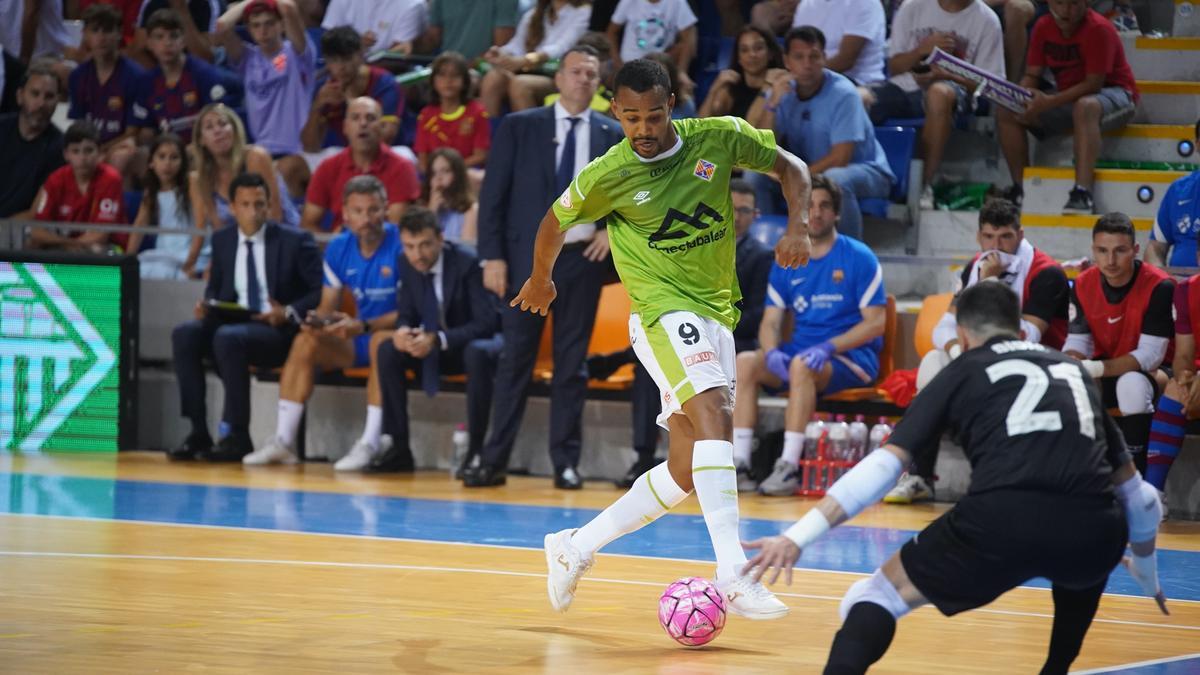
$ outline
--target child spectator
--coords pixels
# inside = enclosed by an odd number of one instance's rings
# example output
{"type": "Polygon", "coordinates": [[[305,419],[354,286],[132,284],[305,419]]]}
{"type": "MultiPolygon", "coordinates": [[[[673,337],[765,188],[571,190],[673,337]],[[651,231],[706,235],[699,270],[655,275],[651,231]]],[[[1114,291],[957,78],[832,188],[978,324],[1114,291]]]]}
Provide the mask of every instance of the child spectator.
{"type": "MultiPolygon", "coordinates": [[[[615,59],[614,66],[618,70],[623,62],[641,58],[653,52],[667,52],[685,79],[685,74],[696,51],[697,37],[697,18],[686,0],[620,0],[606,29],[615,59]]],[[[690,88],[690,82],[684,81],[685,88],[690,88]]]]}
{"type": "Polygon", "coordinates": [[[83,12],[83,44],[92,57],[73,70],[69,78],[70,105],[68,115],[71,120],[87,120],[98,131],[102,161],[110,165],[123,175],[136,150],[135,129],[130,125],[131,107],[137,92],[138,83],[145,77],[145,71],[132,60],[119,53],[122,19],[118,10],[109,4],[94,4],[83,12]]]}
{"type": "MultiPolygon", "coordinates": [[[[135,226],[153,228],[163,231],[187,231],[194,225],[188,187],[189,161],[185,144],[174,133],[157,136],[150,147],[149,167],[143,178],[144,192],[141,204],[134,222],[135,226]]],[[[157,234],[153,247],[140,251],[144,233],[138,232],[130,236],[127,251],[138,253],[141,278],[180,279],[188,278],[183,269],[189,253],[191,237],[183,235],[157,234]]],[[[209,255],[207,241],[193,267],[193,277],[199,277],[198,271],[206,268],[209,255]]]]}
{"type": "Polygon", "coordinates": [[[90,7],[101,5],[108,5],[116,9],[121,18],[121,46],[125,47],[134,44],[140,10],[144,0],[77,0],[78,10],[83,13],[78,17],[82,19],[90,7]]]}
{"type": "Polygon", "coordinates": [[[424,32],[427,8],[424,0],[330,0],[322,24],[324,28],[331,29],[341,26],[352,26],[362,37],[366,52],[374,52],[384,50],[397,52],[406,55],[412,52],[413,42],[424,32]]]}
{"type": "Polygon", "coordinates": [[[482,79],[480,97],[490,117],[497,118],[502,114],[506,100],[513,111],[536,107],[555,87],[551,77],[540,72],[541,67],[548,61],[560,58],[586,31],[592,7],[584,0],[537,0],[536,5],[523,16],[512,39],[505,45],[491,47],[483,57],[492,68],[482,79]]]}
{"type": "Polygon", "coordinates": [[[414,149],[418,156],[421,173],[429,172],[430,153],[438,148],[447,147],[455,149],[467,167],[482,170],[486,162],[490,140],[490,128],[486,112],[480,102],[468,98],[470,85],[469,67],[464,57],[456,52],[445,52],[437,57],[432,64],[432,88],[434,101],[419,113],[414,149]]]}
{"type": "MultiPolygon", "coordinates": [[[[214,51],[208,35],[216,31],[216,23],[225,4],[224,0],[143,0],[137,13],[136,22],[139,28],[135,34],[132,54],[141,54],[134,57],[144,59],[147,51],[153,52],[148,45],[149,21],[156,12],[166,9],[176,10],[187,50],[194,56],[207,62],[214,62],[214,51]]],[[[145,65],[153,65],[154,61],[152,57],[145,65]]]]}
{"type": "Polygon", "coordinates": [[[342,130],[348,102],[361,96],[367,96],[377,101],[384,113],[380,121],[380,136],[390,144],[397,137],[404,106],[404,98],[391,73],[383,68],[365,64],[362,38],[352,26],[339,26],[326,31],[321,38],[321,51],[326,64],[325,73],[318,78],[310,112],[300,136],[305,152],[315,153],[324,148],[344,148],[348,142],[342,130]]]}
{"type": "MultiPolygon", "coordinates": [[[[95,128],[88,122],[81,121],[71,124],[64,136],[64,158],[68,164],[51,173],[35,200],[35,220],[72,223],[116,224],[125,222],[121,176],[114,168],[100,161],[99,138],[95,128]]],[[[108,232],[42,228],[33,228],[30,233],[30,248],[78,251],[103,252],[111,239],[108,232]]],[[[127,237],[114,237],[114,243],[122,244],[127,237]]]]}
{"type": "Polygon", "coordinates": [[[300,134],[305,124],[313,91],[317,57],[315,47],[310,44],[299,12],[293,0],[244,0],[234,3],[218,21],[217,39],[225,47],[228,60],[242,76],[247,90],[246,114],[251,135],[274,159],[291,195],[301,197],[309,177],[308,166],[301,154],[300,134]],[[255,44],[248,45],[234,32],[234,28],[243,18],[255,44]]]}
{"type": "Polygon", "coordinates": [[[133,107],[131,124],[140,128],[141,141],[147,145],[159,133],[168,131],[176,133],[187,143],[191,140],[192,127],[200,110],[211,102],[221,102],[231,106],[239,105],[242,95],[242,85],[238,78],[185,52],[183,22],[178,13],[170,9],[161,9],[152,14],[146,24],[149,48],[157,64],[140,82],[133,107]]]}
{"type": "Polygon", "coordinates": [[[477,240],[478,205],[470,184],[465,163],[458,151],[451,147],[442,147],[432,151],[423,187],[422,200],[437,217],[444,237],[450,241],[474,246],[477,240]]]}
{"type": "Polygon", "coordinates": [[[699,117],[712,117],[730,115],[745,118],[751,106],[762,91],[774,85],[776,81],[790,79],[790,74],[784,67],[781,47],[767,30],[755,25],[747,25],[736,35],[733,62],[728,69],[723,70],[716,76],[698,113],[699,117]]]}

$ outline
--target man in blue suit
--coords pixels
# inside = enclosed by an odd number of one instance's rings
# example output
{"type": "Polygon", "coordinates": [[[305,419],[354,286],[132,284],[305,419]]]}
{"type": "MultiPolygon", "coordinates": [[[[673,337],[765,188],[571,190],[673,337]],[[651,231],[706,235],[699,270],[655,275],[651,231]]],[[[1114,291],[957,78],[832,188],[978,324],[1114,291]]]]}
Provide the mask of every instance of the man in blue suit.
{"type": "MultiPolygon", "coordinates": [[[[480,463],[464,473],[464,486],[478,487],[504,484],[508,461],[522,417],[545,317],[507,307],[507,302],[531,273],[535,237],[544,212],[589,161],[599,156],[624,137],[616,122],[588,108],[599,85],[599,61],[594,49],[577,45],[565,54],[554,80],[562,97],[552,106],[515,113],[505,117],[493,141],[480,199],[479,252],[484,265],[484,286],[506,301],[502,314],[503,347],[496,377],[492,432],[480,454],[480,463]]],[[[583,485],[576,469],[581,452],[582,414],[587,391],[586,356],[608,260],[608,237],[601,224],[572,228],[553,274],[560,296],[554,310],[554,370],[551,395],[550,453],[553,461],[556,487],[576,490],[583,485]]]]}
{"type": "Polygon", "coordinates": [[[195,308],[196,319],[177,326],[173,332],[173,355],[183,414],[193,427],[182,446],[168,453],[174,459],[204,458],[213,461],[238,461],[254,450],[248,432],[250,409],[249,398],[250,366],[273,368],[283,365],[300,320],[319,304],[322,281],[322,257],[311,235],[267,222],[270,185],[258,174],[248,173],[237,176],[230,184],[231,209],[238,227],[221,229],[212,235],[212,262],[204,299],[195,308]],[[203,358],[212,358],[225,387],[225,399],[218,442],[215,448],[208,432],[203,358]],[[222,317],[206,306],[210,299],[249,308],[248,320],[227,314],[222,317]]]}

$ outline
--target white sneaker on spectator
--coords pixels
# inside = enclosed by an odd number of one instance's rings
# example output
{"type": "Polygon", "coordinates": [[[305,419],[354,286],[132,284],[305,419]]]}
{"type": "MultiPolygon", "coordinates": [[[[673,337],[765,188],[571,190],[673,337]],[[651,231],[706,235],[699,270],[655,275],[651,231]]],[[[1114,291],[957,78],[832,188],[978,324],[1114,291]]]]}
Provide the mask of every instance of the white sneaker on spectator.
{"type": "Polygon", "coordinates": [[[561,613],[568,610],[574,598],[578,582],[594,563],[592,559],[583,559],[581,552],[571,543],[571,538],[577,529],[566,529],[561,531],[545,535],[544,540],[544,548],[548,568],[547,585],[550,602],[554,610],[561,613]]]}
{"type": "Polygon", "coordinates": [[[267,444],[242,458],[243,465],[296,464],[298,459],[294,451],[283,444],[276,438],[272,438],[267,444]]]}
{"type": "Polygon", "coordinates": [[[753,492],[757,490],[758,486],[758,482],[752,476],[749,467],[743,463],[735,462],[738,492],[743,493],[753,492]]]}
{"type": "Polygon", "coordinates": [[[919,208],[923,210],[931,210],[935,209],[935,199],[932,186],[927,184],[923,188],[920,197],[919,204],[919,208]]]}
{"type": "Polygon", "coordinates": [[[769,496],[792,496],[800,486],[800,472],[797,465],[781,457],[776,461],[771,475],[760,484],[758,489],[761,494],[769,496]]]}
{"type": "Polygon", "coordinates": [[[354,444],[349,452],[335,463],[334,467],[335,471],[360,471],[367,467],[376,456],[390,449],[391,441],[390,436],[382,436],[378,446],[373,446],[360,439],[354,444]]]}
{"type": "Polygon", "coordinates": [[[791,610],[783,603],[760,582],[754,582],[750,577],[739,575],[725,579],[715,579],[714,583],[726,602],[726,609],[735,615],[754,620],[771,620],[785,617],[791,610]]]}
{"type": "Polygon", "coordinates": [[[896,486],[883,498],[884,503],[899,504],[909,504],[922,501],[932,500],[934,493],[932,487],[920,476],[914,474],[906,473],[899,478],[896,486]]]}

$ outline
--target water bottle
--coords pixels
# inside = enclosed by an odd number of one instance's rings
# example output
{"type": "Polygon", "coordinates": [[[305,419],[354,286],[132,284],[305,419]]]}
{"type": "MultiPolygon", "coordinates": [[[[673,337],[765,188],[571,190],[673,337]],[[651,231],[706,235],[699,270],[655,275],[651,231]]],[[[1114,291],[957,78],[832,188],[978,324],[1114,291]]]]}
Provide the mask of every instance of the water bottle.
{"type": "Polygon", "coordinates": [[[464,424],[459,423],[455,428],[452,438],[452,455],[449,470],[452,479],[455,479],[455,475],[467,454],[469,449],[469,434],[464,424]]]}
{"type": "Polygon", "coordinates": [[[828,454],[827,459],[838,461],[845,461],[849,458],[850,444],[850,433],[849,426],[845,420],[845,415],[838,414],[833,423],[829,425],[829,437],[828,454]]]}
{"type": "Polygon", "coordinates": [[[860,414],[856,416],[854,423],[849,424],[851,455],[848,460],[857,462],[864,457],[868,446],[869,436],[869,430],[866,424],[864,415],[860,414]]]}
{"type": "Polygon", "coordinates": [[[868,452],[872,452],[885,444],[892,433],[893,429],[885,417],[880,417],[878,423],[871,428],[869,437],[868,452]]]}
{"type": "Polygon", "coordinates": [[[818,455],[818,447],[826,426],[819,416],[815,416],[807,425],[805,431],[804,458],[809,459],[816,459],[818,455]]]}

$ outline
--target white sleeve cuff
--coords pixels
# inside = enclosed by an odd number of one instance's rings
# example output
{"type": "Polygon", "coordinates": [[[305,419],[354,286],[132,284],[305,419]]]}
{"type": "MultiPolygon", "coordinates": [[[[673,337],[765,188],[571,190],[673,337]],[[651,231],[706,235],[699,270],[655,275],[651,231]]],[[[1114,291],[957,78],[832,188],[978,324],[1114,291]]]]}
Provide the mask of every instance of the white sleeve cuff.
{"type": "Polygon", "coordinates": [[[441,347],[441,351],[444,351],[448,349],[448,341],[446,335],[444,331],[439,331],[438,335],[441,347]]]}

